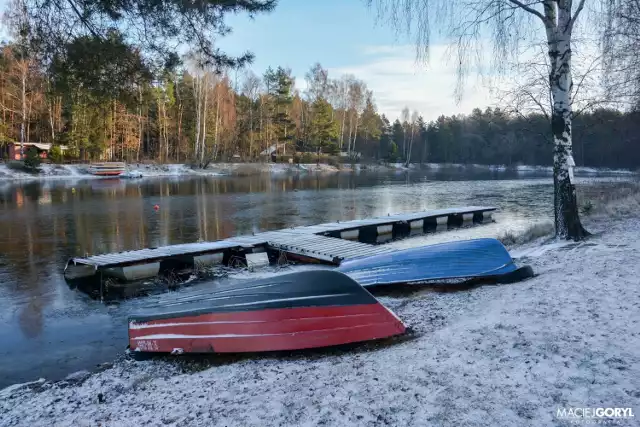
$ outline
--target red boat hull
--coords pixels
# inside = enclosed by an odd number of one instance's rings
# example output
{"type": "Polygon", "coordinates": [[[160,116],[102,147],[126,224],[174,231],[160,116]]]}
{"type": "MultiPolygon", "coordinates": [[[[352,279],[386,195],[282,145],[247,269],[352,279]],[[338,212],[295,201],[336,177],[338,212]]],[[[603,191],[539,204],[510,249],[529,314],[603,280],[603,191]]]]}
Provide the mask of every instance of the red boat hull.
{"type": "Polygon", "coordinates": [[[346,275],[332,270],[299,272],[220,287],[206,293],[173,295],[144,312],[129,317],[129,345],[133,351],[176,353],[201,353],[258,352],[315,348],[384,338],[404,333],[406,327],[393,313],[383,306],[365,289],[346,275]]]}
{"type": "Polygon", "coordinates": [[[93,174],[97,176],[118,176],[122,174],[124,172],[122,171],[110,171],[106,172],[94,172],[93,174]]]}
{"type": "Polygon", "coordinates": [[[315,348],[384,338],[404,333],[406,327],[395,315],[379,303],[347,306],[313,307],[289,308],[227,313],[216,313],[178,318],[161,319],[144,322],[131,321],[129,327],[129,343],[131,349],[145,352],[202,353],[259,352],[315,348]]]}

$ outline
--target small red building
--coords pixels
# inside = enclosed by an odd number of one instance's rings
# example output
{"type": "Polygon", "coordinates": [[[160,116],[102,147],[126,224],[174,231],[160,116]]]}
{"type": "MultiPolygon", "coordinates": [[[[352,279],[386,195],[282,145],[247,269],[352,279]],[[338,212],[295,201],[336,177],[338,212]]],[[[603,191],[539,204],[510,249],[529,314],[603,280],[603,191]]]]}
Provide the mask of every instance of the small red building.
{"type": "MultiPolygon", "coordinates": [[[[24,160],[26,157],[27,151],[33,147],[34,147],[38,150],[38,154],[41,159],[47,159],[51,148],[52,144],[46,143],[38,143],[26,142],[22,144],[23,148],[23,155],[21,156],[21,143],[9,143],[9,158],[12,160],[24,160]]],[[[68,148],[65,146],[60,146],[61,150],[64,151],[68,148]]]]}

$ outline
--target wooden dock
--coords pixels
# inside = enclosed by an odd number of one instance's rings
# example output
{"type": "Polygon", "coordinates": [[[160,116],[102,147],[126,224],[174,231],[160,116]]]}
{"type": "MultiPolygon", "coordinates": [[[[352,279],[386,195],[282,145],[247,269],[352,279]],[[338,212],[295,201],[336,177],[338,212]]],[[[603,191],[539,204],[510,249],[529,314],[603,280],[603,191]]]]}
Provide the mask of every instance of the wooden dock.
{"type": "Polygon", "coordinates": [[[472,206],[390,215],[381,217],[290,228],[251,235],[233,237],[218,241],[183,244],[115,253],[73,258],[68,261],[65,270],[65,279],[72,280],[104,275],[128,281],[154,277],[163,271],[220,264],[231,265],[234,260],[246,260],[248,255],[258,253],[267,253],[271,260],[281,255],[307,262],[318,262],[338,265],[345,259],[388,252],[392,249],[383,245],[373,245],[381,235],[390,235],[394,239],[406,237],[415,232],[426,233],[467,224],[489,222],[495,207],[472,206]]]}

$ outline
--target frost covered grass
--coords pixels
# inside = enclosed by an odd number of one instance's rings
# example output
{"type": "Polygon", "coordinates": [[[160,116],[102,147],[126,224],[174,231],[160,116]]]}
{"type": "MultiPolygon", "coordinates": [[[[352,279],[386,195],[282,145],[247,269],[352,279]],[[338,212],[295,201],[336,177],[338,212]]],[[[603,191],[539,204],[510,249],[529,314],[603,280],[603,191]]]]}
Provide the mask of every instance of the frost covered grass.
{"type": "Polygon", "coordinates": [[[520,232],[508,231],[498,237],[502,244],[508,247],[527,243],[543,237],[551,237],[554,232],[554,225],[549,221],[543,221],[532,224],[520,232]]]}
{"type": "Polygon", "coordinates": [[[638,216],[640,212],[640,183],[636,182],[627,182],[623,183],[618,183],[614,186],[601,191],[596,194],[583,195],[580,199],[584,200],[582,204],[583,208],[583,214],[597,218],[609,217],[618,218],[622,218],[630,216],[638,216]]]}
{"type": "Polygon", "coordinates": [[[219,425],[337,425],[514,426],[571,425],[554,417],[559,407],[632,407],[637,418],[617,421],[617,425],[636,425],[640,410],[640,289],[637,278],[640,271],[640,219],[630,217],[612,222],[593,221],[591,231],[603,231],[584,242],[529,243],[519,255],[518,263],[532,265],[538,276],[520,283],[440,291],[434,284],[402,293],[378,295],[381,302],[394,311],[413,331],[407,338],[335,349],[253,356],[249,355],[188,359],[163,358],[146,362],[119,361],[102,372],[90,375],[81,374],[60,383],[38,382],[0,392],[0,424],[9,426],[144,425],[200,426],[219,425]]]}

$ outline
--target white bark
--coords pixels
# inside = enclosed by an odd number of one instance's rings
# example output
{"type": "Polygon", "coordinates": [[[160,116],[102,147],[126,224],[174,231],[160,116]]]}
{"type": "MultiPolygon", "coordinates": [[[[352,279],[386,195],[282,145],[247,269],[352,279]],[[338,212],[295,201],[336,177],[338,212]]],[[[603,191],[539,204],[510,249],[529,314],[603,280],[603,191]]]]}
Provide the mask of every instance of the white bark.
{"type": "Polygon", "coordinates": [[[340,139],[339,146],[340,150],[342,150],[344,137],[344,127],[346,119],[346,108],[343,109],[343,114],[341,124],[340,135],[340,139]]]}
{"type": "Polygon", "coordinates": [[[565,237],[582,238],[585,232],[579,220],[575,190],[570,179],[573,165],[572,148],[572,104],[571,99],[573,87],[571,68],[572,53],[571,48],[572,29],[577,15],[584,5],[584,0],[579,5],[575,17],[572,17],[572,2],[568,0],[544,0],[544,21],[547,37],[550,66],[549,81],[553,101],[552,116],[552,130],[554,145],[554,201],[556,234],[565,237]]]}
{"type": "Polygon", "coordinates": [[[138,125],[139,135],[137,151],[136,157],[136,161],[139,161],[140,157],[140,153],[143,139],[143,135],[142,112],[142,90],[141,86],[138,86],[139,103],[138,104],[138,125]]]}
{"type": "MultiPolygon", "coordinates": [[[[55,140],[55,124],[54,109],[55,111],[54,104],[55,100],[50,100],[48,103],[49,120],[51,135],[51,142],[53,143],[55,140]]],[[[50,82],[49,85],[50,87],[50,82]]]]}
{"type": "Polygon", "coordinates": [[[347,152],[350,152],[351,150],[351,144],[352,126],[352,120],[353,114],[350,114],[349,117],[349,128],[348,143],[347,152]]]}
{"type": "Polygon", "coordinates": [[[414,112],[410,126],[411,126],[411,133],[409,141],[408,152],[405,163],[407,167],[410,163],[412,152],[412,148],[415,134],[415,130],[417,125],[417,112],[414,112]]]}
{"type": "Polygon", "coordinates": [[[202,115],[202,126],[201,141],[200,148],[201,146],[200,157],[200,165],[202,168],[204,161],[204,156],[206,148],[206,130],[207,118],[208,96],[209,89],[208,84],[208,74],[205,73],[203,78],[204,96],[202,115]]]}
{"type": "Polygon", "coordinates": [[[353,142],[350,147],[350,152],[355,151],[355,147],[357,135],[358,128],[359,122],[358,113],[356,110],[355,114],[356,120],[355,129],[353,137],[353,142]]]}
{"type": "Polygon", "coordinates": [[[201,83],[199,77],[193,76],[193,87],[195,104],[196,120],[196,136],[195,141],[194,152],[196,160],[198,160],[200,156],[200,140],[201,118],[201,83]]]}
{"type": "Polygon", "coordinates": [[[23,160],[24,152],[24,147],[26,127],[27,116],[26,93],[26,83],[28,66],[25,62],[21,71],[21,92],[22,108],[22,112],[20,134],[20,139],[21,147],[20,145],[21,156],[21,160],[23,160]]]}

